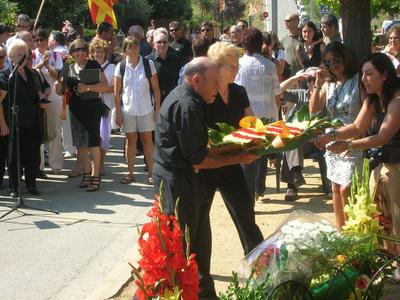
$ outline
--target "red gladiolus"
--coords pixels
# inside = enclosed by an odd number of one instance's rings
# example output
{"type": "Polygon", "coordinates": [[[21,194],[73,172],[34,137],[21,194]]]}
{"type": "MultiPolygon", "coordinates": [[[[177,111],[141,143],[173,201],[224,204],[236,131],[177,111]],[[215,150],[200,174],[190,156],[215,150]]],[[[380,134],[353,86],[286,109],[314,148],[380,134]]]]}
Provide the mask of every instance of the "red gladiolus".
{"type": "Polygon", "coordinates": [[[174,291],[177,286],[182,293],[182,300],[198,300],[198,269],[194,253],[188,258],[185,257],[183,246],[183,240],[184,236],[180,227],[174,216],[167,216],[161,212],[157,200],[154,205],[147,215],[151,218],[151,222],[143,225],[138,242],[139,246],[139,251],[142,257],[138,263],[142,270],[140,275],[135,273],[138,278],[134,281],[138,287],[136,294],[137,298],[141,300],[148,300],[149,298],[163,295],[166,290],[174,291]]]}
{"type": "Polygon", "coordinates": [[[368,276],[366,275],[362,275],[357,278],[355,283],[355,287],[363,292],[365,292],[368,286],[370,281],[368,276]]]}

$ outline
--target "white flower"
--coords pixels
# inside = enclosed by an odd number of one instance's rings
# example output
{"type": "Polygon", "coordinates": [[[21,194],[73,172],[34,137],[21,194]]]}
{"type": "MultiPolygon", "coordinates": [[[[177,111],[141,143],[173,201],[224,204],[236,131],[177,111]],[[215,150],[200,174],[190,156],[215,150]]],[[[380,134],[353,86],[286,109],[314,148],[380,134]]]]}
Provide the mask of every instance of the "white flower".
{"type": "Polygon", "coordinates": [[[292,253],[296,250],[296,247],[294,245],[290,244],[289,243],[286,247],[286,249],[290,255],[292,253]]]}

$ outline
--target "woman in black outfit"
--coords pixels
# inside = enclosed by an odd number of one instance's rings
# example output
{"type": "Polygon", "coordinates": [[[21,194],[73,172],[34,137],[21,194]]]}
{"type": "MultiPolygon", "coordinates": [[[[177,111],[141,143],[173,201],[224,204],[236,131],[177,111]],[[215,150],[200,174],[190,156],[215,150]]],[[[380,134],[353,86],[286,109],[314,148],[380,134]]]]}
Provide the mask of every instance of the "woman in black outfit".
{"type": "Polygon", "coordinates": [[[100,123],[101,115],[106,112],[100,97],[99,93],[106,91],[108,87],[106,79],[98,62],[88,59],[88,44],[82,39],[77,39],[69,46],[69,51],[75,61],[73,64],[65,64],[62,73],[61,84],[63,92],[67,87],[71,92],[71,96],[69,100],[69,105],[73,143],[77,150],[78,155],[83,171],[83,177],[79,187],[84,188],[89,192],[96,191],[99,189],[101,180],[99,173],[101,157],[100,146],[100,123]],[[86,84],[79,82],[80,74],[80,70],[91,70],[96,69],[100,71],[100,81],[95,84],[86,84]],[[91,168],[89,158],[89,151],[93,160],[93,171],[91,168]]]}
{"type": "MultiPolygon", "coordinates": [[[[4,110],[0,114],[0,126],[2,139],[10,133],[11,126],[8,121],[12,122],[11,119],[11,112],[14,96],[14,85],[16,79],[16,103],[18,106],[19,135],[21,167],[24,171],[25,177],[25,181],[28,192],[33,195],[39,195],[40,193],[36,187],[36,175],[37,171],[41,138],[40,109],[39,103],[40,97],[38,88],[34,73],[28,67],[28,58],[23,61],[13,77],[9,78],[11,70],[6,70],[0,73],[0,100],[3,104],[0,110],[4,110]]],[[[10,187],[12,196],[17,196],[18,186],[17,157],[16,140],[15,131],[14,136],[11,153],[11,160],[9,163],[10,187]]],[[[28,53],[28,46],[20,38],[13,41],[8,49],[8,55],[14,67],[20,61],[22,57],[28,53]]],[[[2,143],[2,154],[6,144],[2,143]]]]}
{"type": "Polygon", "coordinates": [[[310,21],[303,23],[301,30],[301,42],[297,45],[296,50],[296,54],[297,60],[300,66],[305,70],[311,67],[319,67],[322,62],[322,54],[325,48],[325,44],[321,41],[322,35],[321,37],[314,23],[310,21]]]}
{"type": "MultiPolygon", "coordinates": [[[[263,239],[261,232],[255,221],[254,203],[247,188],[245,178],[240,164],[237,164],[216,169],[206,169],[201,171],[205,176],[208,188],[207,193],[208,199],[211,203],[217,188],[220,192],[238,232],[245,255],[256,247],[263,239]]],[[[208,57],[213,61],[220,66],[220,79],[219,90],[214,102],[211,104],[207,105],[206,111],[207,123],[209,127],[215,127],[215,123],[222,122],[238,128],[240,120],[247,115],[252,115],[249,100],[245,88],[233,82],[238,71],[240,52],[236,46],[222,42],[216,42],[208,49],[208,57]]]]}

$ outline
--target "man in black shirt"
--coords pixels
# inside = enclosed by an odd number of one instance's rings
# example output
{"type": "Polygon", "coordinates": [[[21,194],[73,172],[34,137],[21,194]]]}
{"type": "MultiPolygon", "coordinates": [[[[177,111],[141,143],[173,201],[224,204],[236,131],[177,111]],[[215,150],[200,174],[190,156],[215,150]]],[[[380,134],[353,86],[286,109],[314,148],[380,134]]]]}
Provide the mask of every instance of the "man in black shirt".
{"type": "Polygon", "coordinates": [[[182,24],[178,21],[173,21],[169,24],[169,28],[170,34],[173,39],[173,40],[170,45],[173,48],[183,57],[185,63],[191,60],[193,56],[192,48],[191,46],[191,42],[187,40],[184,36],[181,25],[182,24]]]}
{"type": "Polygon", "coordinates": [[[210,275],[211,241],[211,231],[209,213],[211,206],[202,173],[197,171],[201,169],[216,168],[242,162],[249,163],[258,157],[251,154],[244,154],[228,156],[223,156],[209,152],[207,148],[208,138],[205,112],[207,103],[212,103],[217,95],[219,71],[218,67],[208,59],[204,57],[198,57],[187,64],[185,70],[185,81],[170,93],[161,107],[156,127],[153,175],[155,188],[157,194],[162,180],[163,184],[163,197],[162,201],[163,211],[173,215],[176,201],[179,197],[178,211],[180,224],[183,230],[186,224],[189,228],[191,252],[196,254],[196,260],[198,264],[200,277],[200,286],[199,297],[206,297],[210,299],[217,299],[213,281],[210,275]]]}
{"type": "Polygon", "coordinates": [[[168,50],[169,48],[167,35],[164,32],[156,30],[153,35],[155,51],[146,57],[154,62],[157,72],[159,83],[161,95],[161,104],[169,93],[176,87],[178,80],[179,76],[179,72],[183,64],[183,58],[176,54],[168,50]]]}

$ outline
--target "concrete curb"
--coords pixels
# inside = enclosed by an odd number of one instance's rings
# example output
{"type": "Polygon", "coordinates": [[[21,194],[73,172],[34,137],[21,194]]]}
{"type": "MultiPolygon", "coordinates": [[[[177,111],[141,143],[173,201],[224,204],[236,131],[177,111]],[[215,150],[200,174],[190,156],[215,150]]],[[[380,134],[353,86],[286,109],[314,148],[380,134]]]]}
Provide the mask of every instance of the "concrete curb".
{"type": "Polygon", "coordinates": [[[135,253],[138,253],[132,257],[129,261],[119,264],[102,283],[91,292],[85,299],[88,300],[99,300],[112,299],[120,294],[125,287],[133,280],[132,269],[129,263],[136,267],[137,262],[140,258],[136,245],[135,253]]]}

